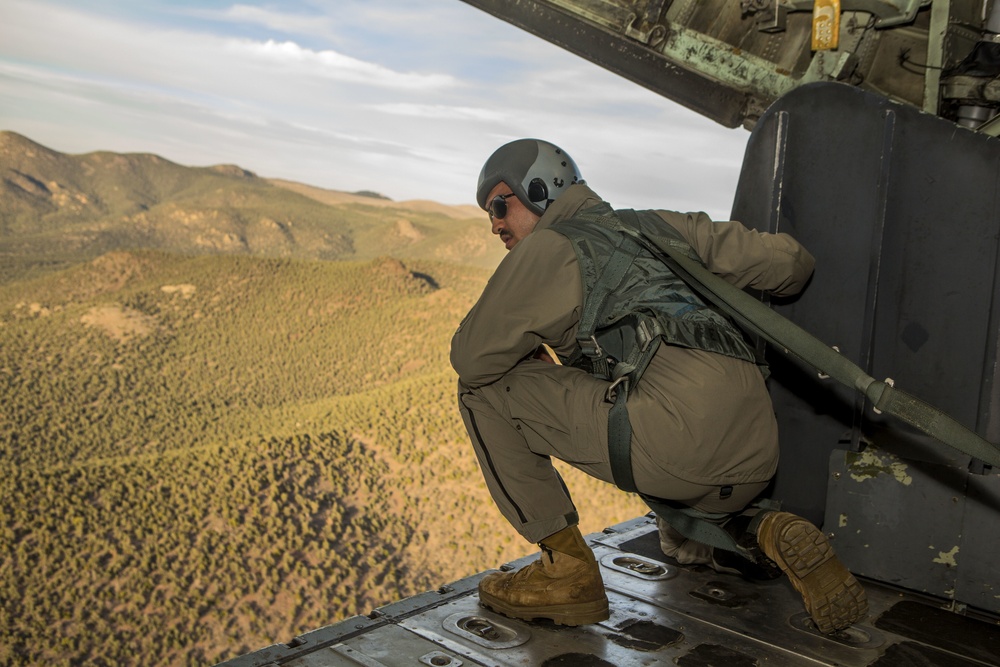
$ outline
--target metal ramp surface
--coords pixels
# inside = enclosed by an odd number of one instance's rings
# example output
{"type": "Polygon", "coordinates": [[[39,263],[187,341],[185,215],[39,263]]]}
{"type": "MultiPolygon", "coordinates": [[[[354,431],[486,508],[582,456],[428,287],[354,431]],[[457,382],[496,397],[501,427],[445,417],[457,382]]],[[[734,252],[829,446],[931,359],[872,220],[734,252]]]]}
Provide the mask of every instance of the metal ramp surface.
{"type": "MultiPolygon", "coordinates": [[[[682,667],[747,667],[811,665],[897,667],[977,667],[1000,664],[1000,626],[996,617],[964,615],[941,607],[938,602],[864,580],[871,610],[867,620],[830,637],[817,633],[787,578],[761,584],[706,569],[677,566],[660,553],[655,522],[644,516],[587,537],[600,563],[612,608],[608,622],[569,629],[546,622],[524,622],[500,616],[478,605],[477,584],[486,572],[465,578],[448,586],[382,607],[368,616],[357,616],[223,663],[227,667],[303,667],[504,666],[585,667],[671,665],[682,667]]],[[[536,558],[532,555],[504,567],[521,567],[536,558]]]]}

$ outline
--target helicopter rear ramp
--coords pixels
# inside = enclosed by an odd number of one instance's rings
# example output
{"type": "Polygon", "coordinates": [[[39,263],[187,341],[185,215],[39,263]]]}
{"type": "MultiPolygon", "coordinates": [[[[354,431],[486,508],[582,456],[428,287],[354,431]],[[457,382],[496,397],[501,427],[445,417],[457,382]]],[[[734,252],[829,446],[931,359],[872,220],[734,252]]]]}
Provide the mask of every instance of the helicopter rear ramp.
{"type": "MultiPolygon", "coordinates": [[[[599,624],[569,628],[545,622],[527,622],[502,617],[480,606],[475,588],[485,572],[342,622],[223,663],[224,667],[397,667],[426,665],[433,667],[626,667],[661,665],[685,667],[793,667],[806,665],[837,667],[981,667],[998,664],[1000,653],[1000,626],[986,620],[952,614],[930,601],[869,583],[870,619],[830,636],[818,634],[787,579],[760,584],[701,568],[687,568],[668,562],[659,550],[658,535],[653,518],[643,517],[587,537],[600,564],[611,604],[611,619],[599,624]]],[[[503,569],[522,567],[535,555],[507,565],[503,569]]]]}

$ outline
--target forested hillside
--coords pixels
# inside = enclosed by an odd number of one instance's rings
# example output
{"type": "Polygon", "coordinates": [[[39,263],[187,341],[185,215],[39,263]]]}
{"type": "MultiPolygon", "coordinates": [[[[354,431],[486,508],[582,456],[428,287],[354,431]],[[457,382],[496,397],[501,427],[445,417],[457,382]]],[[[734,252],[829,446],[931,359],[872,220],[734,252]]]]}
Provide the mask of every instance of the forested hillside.
{"type": "MultiPolygon", "coordinates": [[[[0,644],[0,665],[204,665],[225,659],[499,564],[532,551],[493,509],[454,405],[455,378],[447,360],[449,337],[486,282],[489,270],[423,259],[342,262],[233,255],[181,255],[152,251],[117,251],[35,278],[0,283],[0,644]]],[[[589,532],[645,511],[634,498],[570,471],[567,477],[589,532]]]]}

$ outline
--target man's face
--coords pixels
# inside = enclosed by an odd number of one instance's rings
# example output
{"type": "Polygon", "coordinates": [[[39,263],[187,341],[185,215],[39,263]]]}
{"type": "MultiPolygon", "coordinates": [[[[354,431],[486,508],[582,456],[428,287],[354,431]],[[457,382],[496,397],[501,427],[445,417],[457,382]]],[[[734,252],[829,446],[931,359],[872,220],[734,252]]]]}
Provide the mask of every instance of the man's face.
{"type": "MultiPolygon", "coordinates": [[[[492,219],[492,232],[500,236],[508,251],[532,232],[540,217],[530,211],[514,196],[510,196],[503,199],[506,206],[506,213],[500,216],[493,214],[492,219]]],[[[500,195],[512,195],[512,190],[506,183],[501,182],[490,191],[487,200],[487,206],[492,208],[494,198],[500,195]]],[[[494,213],[500,213],[499,209],[494,213]]],[[[504,208],[500,205],[498,209],[504,208]]]]}

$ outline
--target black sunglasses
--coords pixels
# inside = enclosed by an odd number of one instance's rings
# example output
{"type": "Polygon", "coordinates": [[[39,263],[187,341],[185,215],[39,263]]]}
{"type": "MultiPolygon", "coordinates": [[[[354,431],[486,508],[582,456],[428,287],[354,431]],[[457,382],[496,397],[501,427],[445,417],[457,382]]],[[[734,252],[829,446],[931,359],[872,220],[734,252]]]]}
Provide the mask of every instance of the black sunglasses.
{"type": "Polygon", "coordinates": [[[497,195],[492,199],[487,211],[491,220],[498,219],[502,220],[507,215],[507,206],[506,199],[515,196],[514,193],[510,193],[503,195],[497,195]]]}

